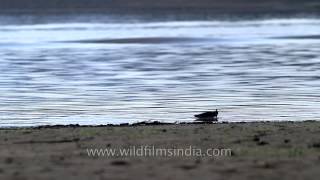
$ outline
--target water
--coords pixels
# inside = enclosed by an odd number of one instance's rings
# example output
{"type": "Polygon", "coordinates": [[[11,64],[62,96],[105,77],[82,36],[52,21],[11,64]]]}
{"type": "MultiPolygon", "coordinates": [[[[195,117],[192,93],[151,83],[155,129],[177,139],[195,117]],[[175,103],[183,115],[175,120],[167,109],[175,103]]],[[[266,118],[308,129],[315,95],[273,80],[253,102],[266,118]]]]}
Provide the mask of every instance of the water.
{"type": "Polygon", "coordinates": [[[6,16],[2,15],[0,21],[0,126],[23,126],[63,124],[77,123],[82,124],[102,124],[156,120],[168,122],[192,121],[194,114],[207,110],[219,109],[221,121],[253,121],[268,120],[272,121],[299,120],[320,120],[320,93],[320,37],[320,18],[310,18],[277,19],[229,20],[209,19],[204,21],[198,20],[184,20],[168,19],[164,20],[146,19],[131,19],[119,21],[113,16],[95,16],[84,19],[65,16],[41,18],[6,16]]]}

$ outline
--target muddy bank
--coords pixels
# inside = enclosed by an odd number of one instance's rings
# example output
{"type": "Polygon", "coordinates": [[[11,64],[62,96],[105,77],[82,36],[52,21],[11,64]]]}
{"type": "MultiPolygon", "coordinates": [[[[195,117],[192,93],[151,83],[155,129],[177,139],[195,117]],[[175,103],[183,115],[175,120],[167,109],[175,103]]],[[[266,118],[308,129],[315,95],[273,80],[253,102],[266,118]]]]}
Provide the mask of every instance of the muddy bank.
{"type": "Polygon", "coordinates": [[[320,173],[318,169],[320,165],[320,122],[313,122],[294,122],[234,123],[202,124],[183,124],[139,125],[132,126],[128,125],[92,127],[70,126],[59,126],[36,128],[0,129],[0,179],[58,179],[62,177],[68,179],[187,179],[194,179],[198,178],[205,179],[246,179],[250,178],[261,179],[318,179],[320,173]],[[127,156],[123,155],[113,156],[93,156],[88,154],[88,149],[129,149],[144,147],[154,147],[164,149],[186,149],[191,148],[204,150],[213,149],[227,149],[232,151],[228,154],[217,156],[200,156],[196,153],[189,156],[127,156]]]}

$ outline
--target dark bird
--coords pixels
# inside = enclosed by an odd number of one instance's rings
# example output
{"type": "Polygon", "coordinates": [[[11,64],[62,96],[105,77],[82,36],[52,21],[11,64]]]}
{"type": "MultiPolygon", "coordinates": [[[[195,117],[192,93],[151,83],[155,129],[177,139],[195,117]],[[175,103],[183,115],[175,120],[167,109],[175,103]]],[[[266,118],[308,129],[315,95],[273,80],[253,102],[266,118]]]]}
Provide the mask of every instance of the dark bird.
{"type": "Polygon", "coordinates": [[[197,121],[218,121],[218,110],[216,109],[215,111],[211,111],[202,113],[200,114],[194,115],[197,119],[197,121]]]}

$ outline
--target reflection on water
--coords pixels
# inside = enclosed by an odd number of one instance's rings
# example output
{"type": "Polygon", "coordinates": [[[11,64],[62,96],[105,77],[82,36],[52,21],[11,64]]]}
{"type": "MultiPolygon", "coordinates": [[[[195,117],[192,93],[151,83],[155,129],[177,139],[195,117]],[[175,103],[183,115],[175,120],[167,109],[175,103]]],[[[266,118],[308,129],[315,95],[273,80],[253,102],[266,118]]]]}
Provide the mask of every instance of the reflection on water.
{"type": "Polygon", "coordinates": [[[180,121],[193,121],[193,114],[206,110],[219,108],[222,121],[289,120],[319,120],[320,63],[320,39],[307,37],[317,37],[320,30],[320,19],[270,19],[270,20],[240,21],[175,21],[157,22],[143,21],[126,23],[84,22],[65,23],[57,22],[21,25],[12,23],[5,23],[0,28],[0,126],[11,126],[78,123],[83,124],[101,124],[139,121],[143,120],[180,121]]]}

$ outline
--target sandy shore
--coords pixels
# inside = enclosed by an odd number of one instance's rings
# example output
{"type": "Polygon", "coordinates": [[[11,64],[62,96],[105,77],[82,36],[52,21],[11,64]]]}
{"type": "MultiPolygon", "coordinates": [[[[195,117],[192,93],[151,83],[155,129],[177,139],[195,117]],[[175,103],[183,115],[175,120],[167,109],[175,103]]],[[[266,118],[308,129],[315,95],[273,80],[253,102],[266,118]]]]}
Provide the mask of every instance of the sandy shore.
{"type": "Polygon", "coordinates": [[[278,123],[268,122],[264,123],[237,123],[203,124],[159,125],[135,126],[80,127],[78,126],[62,127],[63,126],[36,128],[8,129],[0,129],[0,179],[30,179],[34,180],[41,179],[131,179],[200,179],[250,179],[318,179],[320,175],[320,122],[284,122],[278,123]],[[118,150],[123,149],[129,149],[134,147],[155,147],[159,149],[196,149],[206,153],[208,149],[221,150],[231,150],[230,154],[224,153],[200,156],[196,154],[188,154],[177,156],[160,156],[156,157],[148,156],[127,156],[88,156],[88,149],[103,148],[118,150]]]}

